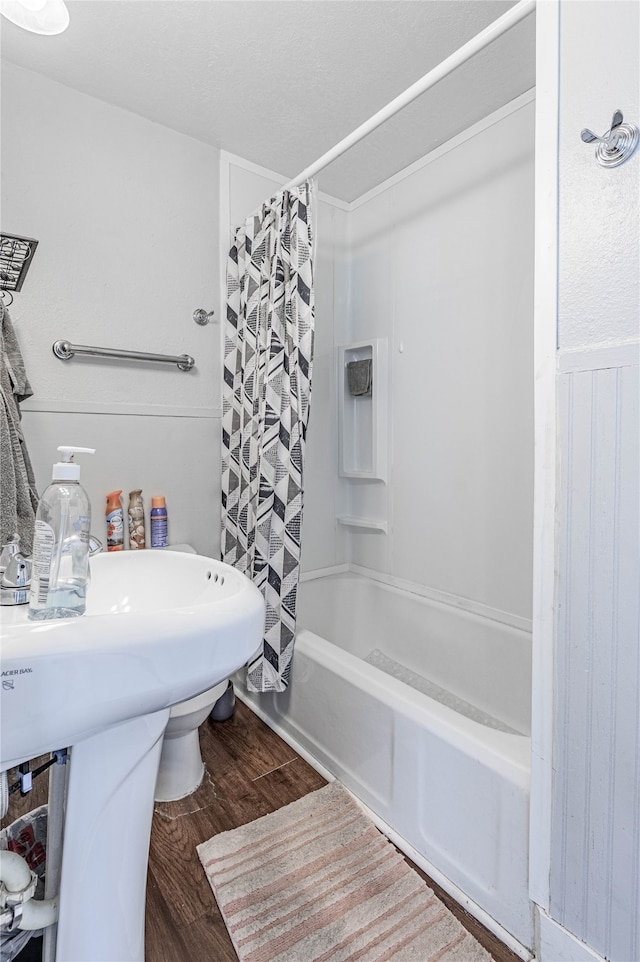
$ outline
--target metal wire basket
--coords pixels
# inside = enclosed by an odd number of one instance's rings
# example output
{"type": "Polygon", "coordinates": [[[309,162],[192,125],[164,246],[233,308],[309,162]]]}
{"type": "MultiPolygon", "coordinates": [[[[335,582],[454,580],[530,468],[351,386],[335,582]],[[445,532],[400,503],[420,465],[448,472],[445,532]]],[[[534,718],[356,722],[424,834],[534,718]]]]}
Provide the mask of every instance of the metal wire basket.
{"type": "Polygon", "coordinates": [[[35,239],[1,233],[0,238],[0,289],[12,292],[20,292],[38,243],[35,239]]]}

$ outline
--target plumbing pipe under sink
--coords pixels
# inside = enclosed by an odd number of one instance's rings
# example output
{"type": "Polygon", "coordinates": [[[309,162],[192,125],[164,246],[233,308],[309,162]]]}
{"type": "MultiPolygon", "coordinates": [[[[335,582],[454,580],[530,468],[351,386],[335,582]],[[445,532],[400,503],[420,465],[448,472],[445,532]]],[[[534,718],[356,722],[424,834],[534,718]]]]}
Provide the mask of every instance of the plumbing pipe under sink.
{"type": "MultiPolygon", "coordinates": [[[[64,833],[65,799],[67,783],[68,766],[66,762],[69,753],[64,752],[65,761],[61,762],[58,755],[58,763],[54,764],[49,773],[48,806],[44,899],[57,898],[60,888],[60,882],[64,833]]],[[[42,962],[56,962],[57,920],[45,929],[43,939],[42,962]]]]}
{"type": "Polygon", "coordinates": [[[33,900],[37,878],[23,858],[16,853],[8,851],[0,851],[0,916],[4,925],[8,924],[12,927],[33,931],[44,928],[56,922],[58,915],[58,898],[43,900],[33,900]]]}

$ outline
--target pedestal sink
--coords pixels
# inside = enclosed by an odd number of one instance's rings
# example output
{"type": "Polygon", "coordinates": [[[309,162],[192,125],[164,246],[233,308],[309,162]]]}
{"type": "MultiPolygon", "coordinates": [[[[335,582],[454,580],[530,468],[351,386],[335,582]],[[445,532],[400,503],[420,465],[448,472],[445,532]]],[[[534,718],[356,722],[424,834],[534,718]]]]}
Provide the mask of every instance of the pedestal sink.
{"type": "Polygon", "coordinates": [[[92,560],[86,614],[79,618],[45,622],[28,622],[26,606],[2,609],[0,771],[54,749],[71,746],[57,941],[57,962],[144,962],[144,918],[146,875],[154,790],[162,737],[171,706],[214,686],[237,670],[259,646],[263,630],[264,602],[258,589],[243,575],[219,561],[192,555],[150,550],[96,555],[92,560]]]}

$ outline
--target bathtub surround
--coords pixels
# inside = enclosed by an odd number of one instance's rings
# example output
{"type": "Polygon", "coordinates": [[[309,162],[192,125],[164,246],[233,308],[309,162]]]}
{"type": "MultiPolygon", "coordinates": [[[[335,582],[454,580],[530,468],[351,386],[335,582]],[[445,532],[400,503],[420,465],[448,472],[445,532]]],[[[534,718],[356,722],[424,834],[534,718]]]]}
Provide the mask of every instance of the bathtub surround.
{"type": "MultiPolygon", "coordinates": [[[[310,416],[301,570],[313,571],[349,562],[388,578],[415,583],[436,596],[507,622],[531,623],[533,428],[533,184],[534,96],[529,92],[348,206],[321,194],[316,287],[316,348],[313,409],[310,416]],[[355,398],[341,388],[340,351],[350,360],[371,355],[374,344],[387,345],[387,369],[373,372],[372,397],[355,398]],[[384,393],[384,410],[374,411],[384,393]]],[[[260,194],[277,183],[277,175],[223,153],[221,171],[227,209],[237,217],[258,205],[260,194]]]]}
{"type": "Polygon", "coordinates": [[[247,665],[247,681],[250,691],[283,691],[287,686],[294,642],[301,542],[306,432],[310,406],[314,331],[312,184],[307,182],[299,187],[278,192],[236,230],[228,260],[228,302],[226,310],[222,434],[222,559],[251,578],[263,593],[267,608],[263,645],[247,665]]]}
{"type": "Polygon", "coordinates": [[[266,962],[276,956],[283,962],[346,962],[355,957],[364,962],[383,962],[419,959],[423,962],[490,962],[490,956],[457,921],[364,814],[343,786],[337,781],[243,827],[215,836],[198,847],[198,853],[241,962],[266,962]]]}

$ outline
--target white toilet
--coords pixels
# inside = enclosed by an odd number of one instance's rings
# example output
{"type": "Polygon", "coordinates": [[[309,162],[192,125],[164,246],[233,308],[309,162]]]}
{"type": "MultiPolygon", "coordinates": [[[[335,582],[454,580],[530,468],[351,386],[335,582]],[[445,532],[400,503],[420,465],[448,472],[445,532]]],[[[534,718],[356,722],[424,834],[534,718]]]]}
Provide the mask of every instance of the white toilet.
{"type": "Polygon", "coordinates": [[[171,801],[179,799],[194,792],[202,783],[204,768],[200,750],[198,728],[207,718],[216,701],[225,693],[228,683],[226,679],[218,685],[187,701],[172,707],[164,736],[155,791],[155,801],[171,801]]]}
{"type": "MultiPolygon", "coordinates": [[[[155,801],[173,801],[184,797],[195,791],[203,783],[204,767],[200,750],[198,729],[208,716],[215,703],[227,691],[227,679],[197,696],[172,708],[164,735],[155,792],[155,801]]],[[[172,546],[171,549],[196,554],[195,550],[188,544],[172,546]]]]}

